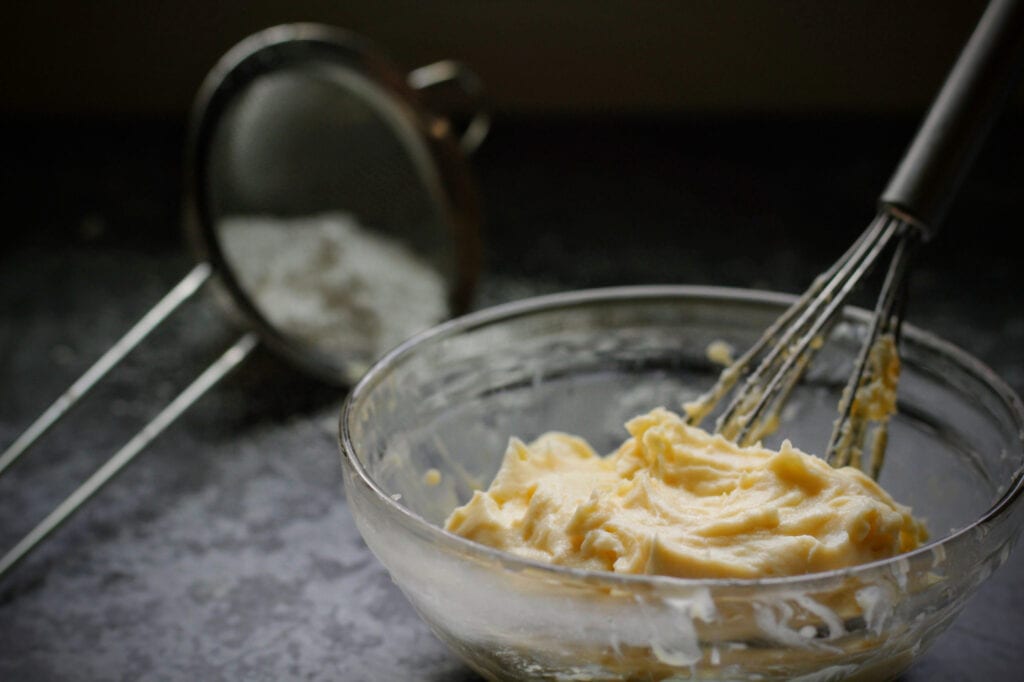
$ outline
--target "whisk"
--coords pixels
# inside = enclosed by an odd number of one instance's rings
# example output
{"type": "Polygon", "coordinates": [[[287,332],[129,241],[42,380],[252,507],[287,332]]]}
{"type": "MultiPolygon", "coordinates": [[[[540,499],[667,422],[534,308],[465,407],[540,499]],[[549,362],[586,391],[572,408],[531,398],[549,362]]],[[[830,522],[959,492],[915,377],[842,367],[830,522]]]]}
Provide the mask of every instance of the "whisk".
{"type": "Polygon", "coordinates": [[[916,245],[931,239],[942,220],[955,191],[1017,79],[1024,56],[1024,0],[993,0],[988,6],[881,197],[877,215],[857,241],[790,306],[741,357],[724,370],[711,390],[685,406],[691,424],[698,424],[726,398],[731,398],[715,421],[715,431],[741,444],[754,443],[775,429],[781,409],[813,359],[849,297],[874,266],[888,257],[889,263],[868,330],[842,398],[825,457],[832,465],[863,467],[864,443],[869,430],[874,436],[867,473],[876,478],[883,462],[889,416],[895,411],[895,392],[899,369],[898,340],[906,297],[908,265],[916,245]]]}

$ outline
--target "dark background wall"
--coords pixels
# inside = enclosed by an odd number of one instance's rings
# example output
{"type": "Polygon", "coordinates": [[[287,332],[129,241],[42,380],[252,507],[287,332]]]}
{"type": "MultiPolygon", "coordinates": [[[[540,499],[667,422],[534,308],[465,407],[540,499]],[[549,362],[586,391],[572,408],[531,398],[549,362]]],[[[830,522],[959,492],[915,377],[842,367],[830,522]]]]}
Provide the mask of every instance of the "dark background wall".
{"type": "Polygon", "coordinates": [[[458,0],[357,2],[342,0],[158,0],[131,2],[56,0],[33,2],[17,0],[4,8],[0,30],[0,113],[184,114],[202,77],[221,53],[246,35],[273,24],[292,21],[318,21],[352,29],[378,42],[399,62],[410,67],[443,57],[463,59],[481,73],[497,109],[513,113],[636,112],[917,113],[927,104],[985,4],[978,0],[817,1],[813,0],[694,0],[674,2],[643,0],[458,0]]]}

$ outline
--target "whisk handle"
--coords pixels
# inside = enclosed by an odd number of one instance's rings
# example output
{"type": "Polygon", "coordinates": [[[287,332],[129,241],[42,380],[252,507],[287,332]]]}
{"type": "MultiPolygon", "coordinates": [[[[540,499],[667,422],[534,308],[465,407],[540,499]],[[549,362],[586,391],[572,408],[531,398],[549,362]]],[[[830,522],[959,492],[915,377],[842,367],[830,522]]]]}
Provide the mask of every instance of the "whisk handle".
{"type": "Polygon", "coordinates": [[[880,198],[882,206],[894,208],[922,226],[925,238],[930,238],[944,217],[952,197],[1003,104],[1013,90],[1024,63],[1024,0],[992,0],[952,69],[911,144],[880,198]]]}

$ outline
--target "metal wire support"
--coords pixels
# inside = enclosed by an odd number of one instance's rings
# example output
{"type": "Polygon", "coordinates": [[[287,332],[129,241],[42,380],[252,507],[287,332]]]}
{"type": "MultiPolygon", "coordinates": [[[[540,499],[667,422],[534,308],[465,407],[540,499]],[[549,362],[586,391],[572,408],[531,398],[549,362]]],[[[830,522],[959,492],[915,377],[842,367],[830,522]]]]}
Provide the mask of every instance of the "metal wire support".
{"type": "MultiPolygon", "coordinates": [[[[76,512],[140,454],[142,450],[213,386],[243,361],[259,343],[255,332],[247,332],[132,438],[12,548],[0,557],[0,579],[76,512]]],[[[203,262],[198,264],[167,294],[75,382],[0,455],[0,475],[12,465],[55,425],[119,363],[146,338],[150,333],[202,287],[212,277],[212,266],[203,262]]]]}
{"type": "Polygon", "coordinates": [[[258,338],[252,331],[242,336],[154,418],[12,548],[0,558],[0,579],[38,545],[65,522],[83,505],[128,465],[151,442],[212,387],[244,360],[258,344],[258,338]]]}
{"type": "Polygon", "coordinates": [[[44,435],[113,368],[117,365],[175,310],[199,290],[212,274],[211,266],[207,263],[199,263],[141,319],[77,380],[12,443],[0,455],[0,475],[12,465],[44,435]]]}

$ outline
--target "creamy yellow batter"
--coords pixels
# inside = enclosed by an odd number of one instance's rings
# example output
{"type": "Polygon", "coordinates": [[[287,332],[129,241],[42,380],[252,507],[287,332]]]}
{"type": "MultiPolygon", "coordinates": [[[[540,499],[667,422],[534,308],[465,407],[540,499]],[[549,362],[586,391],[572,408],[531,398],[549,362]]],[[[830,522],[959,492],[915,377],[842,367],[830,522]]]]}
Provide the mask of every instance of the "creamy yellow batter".
{"type": "Polygon", "coordinates": [[[785,442],[777,452],[759,446],[741,447],[684,422],[680,415],[658,408],[626,424],[631,437],[609,456],[599,457],[585,441],[563,433],[548,433],[528,445],[517,439],[511,440],[501,467],[488,490],[475,492],[470,502],[452,511],[445,528],[468,539],[528,558],[565,566],[627,573],[699,578],[750,578],[818,572],[885,558],[913,549],[927,537],[924,526],[865,474],[854,468],[835,469],[785,442]]]}

